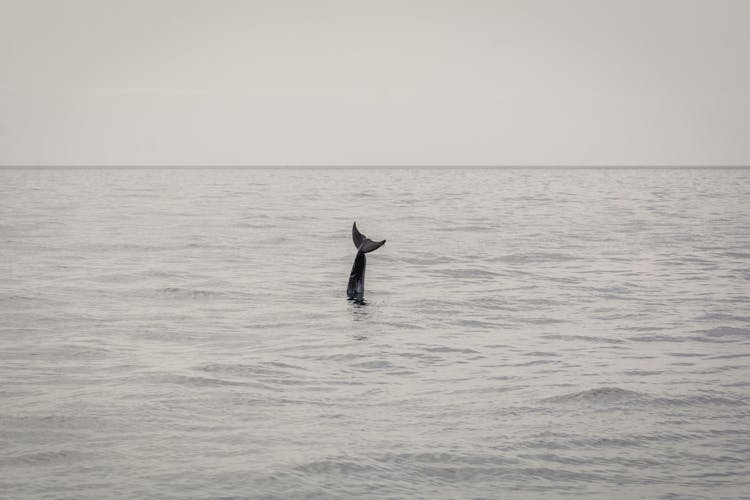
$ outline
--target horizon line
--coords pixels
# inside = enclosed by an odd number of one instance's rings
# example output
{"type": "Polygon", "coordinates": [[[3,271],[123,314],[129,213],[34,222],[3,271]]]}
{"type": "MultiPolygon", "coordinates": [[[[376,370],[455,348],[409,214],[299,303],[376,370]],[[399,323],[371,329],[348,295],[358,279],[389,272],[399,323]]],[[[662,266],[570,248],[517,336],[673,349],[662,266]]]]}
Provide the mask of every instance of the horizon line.
{"type": "Polygon", "coordinates": [[[62,170],[85,169],[119,170],[132,169],[154,170],[163,169],[187,170],[196,169],[223,169],[262,170],[277,169],[281,170],[322,169],[427,169],[461,169],[532,170],[579,170],[586,169],[607,170],[639,170],[648,169],[673,170],[734,169],[750,169],[750,164],[746,165],[670,165],[666,164],[646,165],[520,165],[453,165],[449,164],[423,165],[385,165],[369,164],[335,165],[312,164],[307,165],[190,165],[73,165],[0,165],[0,170],[19,170],[23,169],[38,170],[48,170],[57,169],[62,170]]]}

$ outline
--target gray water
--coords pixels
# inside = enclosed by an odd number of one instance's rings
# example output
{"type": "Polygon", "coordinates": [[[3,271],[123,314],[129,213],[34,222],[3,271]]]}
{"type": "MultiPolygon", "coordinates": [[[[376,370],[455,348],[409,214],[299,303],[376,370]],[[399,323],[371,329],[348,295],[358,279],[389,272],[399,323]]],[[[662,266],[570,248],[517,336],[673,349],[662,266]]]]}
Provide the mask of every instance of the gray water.
{"type": "Polygon", "coordinates": [[[750,170],[221,170],[2,170],[0,178],[0,496],[10,498],[330,498],[739,497],[750,492],[750,170]],[[355,253],[350,230],[354,219],[365,235],[388,243],[368,256],[365,306],[347,302],[344,291],[355,253]]]}

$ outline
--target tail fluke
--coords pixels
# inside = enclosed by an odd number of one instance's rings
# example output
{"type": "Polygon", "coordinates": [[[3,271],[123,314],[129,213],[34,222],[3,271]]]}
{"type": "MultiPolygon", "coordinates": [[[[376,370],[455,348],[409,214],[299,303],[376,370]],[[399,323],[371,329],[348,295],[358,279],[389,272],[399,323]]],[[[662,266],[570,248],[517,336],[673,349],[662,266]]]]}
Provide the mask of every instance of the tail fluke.
{"type": "Polygon", "coordinates": [[[386,240],[384,240],[377,242],[371,240],[361,233],[359,231],[356,226],[356,222],[354,222],[352,230],[352,235],[354,244],[357,248],[359,252],[364,253],[368,253],[373,251],[385,244],[386,240]]]}

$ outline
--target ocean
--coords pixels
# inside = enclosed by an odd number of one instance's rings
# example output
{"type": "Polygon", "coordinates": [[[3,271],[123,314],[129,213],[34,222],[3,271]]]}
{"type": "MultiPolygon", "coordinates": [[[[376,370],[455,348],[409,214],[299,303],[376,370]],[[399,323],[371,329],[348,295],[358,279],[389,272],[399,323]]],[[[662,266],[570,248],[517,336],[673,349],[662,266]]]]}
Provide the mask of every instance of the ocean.
{"type": "Polygon", "coordinates": [[[750,498],[750,169],[405,169],[0,169],[0,498],[166,498],[750,498]],[[347,301],[345,289],[356,251],[350,233],[353,221],[364,235],[388,243],[368,256],[364,305],[347,301]]]}

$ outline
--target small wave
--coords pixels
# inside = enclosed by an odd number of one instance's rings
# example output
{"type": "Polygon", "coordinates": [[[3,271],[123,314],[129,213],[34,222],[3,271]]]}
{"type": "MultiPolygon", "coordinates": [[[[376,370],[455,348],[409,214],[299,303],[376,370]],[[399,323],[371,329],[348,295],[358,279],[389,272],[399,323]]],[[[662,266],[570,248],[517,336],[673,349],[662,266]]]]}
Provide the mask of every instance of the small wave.
{"type": "Polygon", "coordinates": [[[528,318],[523,318],[519,320],[526,324],[540,324],[542,325],[547,324],[557,324],[569,322],[569,320],[549,317],[545,317],[537,318],[532,317],[528,318]]]}
{"type": "Polygon", "coordinates": [[[438,347],[427,347],[423,349],[429,352],[446,353],[452,353],[473,354],[480,354],[476,351],[471,349],[461,349],[453,348],[442,346],[438,347]]]}
{"type": "Polygon", "coordinates": [[[286,242],[290,240],[290,239],[284,236],[278,236],[274,237],[268,238],[261,240],[257,242],[260,244],[274,245],[278,245],[286,242]]]}
{"type": "Polygon", "coordinates": [[[460,319],[456,321],[456,324],[466,329],[476,328],[477,329],[486,329],[509,328],[511,325],[503,323],[494,322],[477,320],[465,319],[460,319]]]}
{"type": "Polygon", "coordinates": [[[560,354],[552,352],[537,351],[533,351],[531,352],[527,352],[522,354],[523,356],[538,357],[558,357],[561,355],[560,354]]]}
{"type": "Polygon", "coordinates": [[[595,287],[584,287],[586,290],[597,293],[601,293],[608,294],[607,296],[613,297],[619,294],[629,294],[633,292],[633,290],[626,286],[603,286],[599,287],[593,286],[595,287]]]}
{"type": "Polygon", "coordinates": [[[665,373],[662,371],[654,371],[637,369],[623,370],[623,374],[630,376],[648,376],[659,375],[665,373]]]}
{"type": "Polygon", "coordinates": [[[271,362],[263,362],[256,364],[232,364],[212,363],[205,365],[194,367],[194,369],[199,371],[233,377],[255,378],[291,376],[290,371],[307,371],[302,367],[283,363],[271,362]]]}
{"type": "Polygon", "coordinates": [[[700,330],[696,332],[701,334],[706,337],[714,338],[733,337],[746,337],[750,336],[750,329],[746,328],[742,328],[723,326],[718,327],[706,330],[700,330]]]}
{"type": "Polygon", "coordinates": [[[631,337],[630,341],[653,342],[666,342],[673,343],[692,342],[726,344],[748,339],[750,336],[750,328],[743,328],[724,326],[720,326],[714,328],[702,330],[697,330],[691,331],[692,335],[659,335],[659,334],[644,336],[631,337]]]}
{"type": "Polygon", "coordinates": [[[431,274],[435,276],[461,279],[482,280],[488,280],[496,278],[499,274],[495,272],[481,269],[474,268],[458,269],[453,268],[451,269],[443,269],[432,271],[431,274]]]}
{"type": "Polygon", "coordinates": [[[616,437],[602,437],[597,436],[593,437],[590,437],[572,440],[570,444],[577,449],[586,448],[600,449],[633,448],[640,448],[646,446],[648,442],[639,436],[629,436],[620,438],[616,437]]]}
{"type": "Polygon", "coordinates": [[[518,253],[495,257],[488,260],[495,262],[500,262],[512,264],[534,263],[555,262],[559,262],[579,260],[579,257],[567,254],[559,253],[554,253],[538,252],[536,253],[518,253]]]}
{"type": "Polygon", "coordinates": [[[240,228],[251,229],[272,229],[276,227],[275,225],[271,224],[263,224],[244,222],[240,222],[235,225],[240,228]]]}
{"type": "Polygon", "coordinates": [[[651,325],[647,326],[622,326],[615,328],[618,330],[630,331],[639,332],[653,332],[665,330],[665,327],[659,327],[651,325]]]}
{"type": "Polygon", "coordinates": [[[11,293],[0,292],[0,303],[4,303],[5,305],[12,304],[16,305],[22,303],[33,303],[39,299],[36,297],[28,295],[15,294],[11,293]]]}
{"type": "Polygon", "coordinates": [[[697,321],[723,321],[750,322],[750,316],[740,315],[721,313],[707,313],[694,319],[697,321]]]}
{"type": "Polygon", "coordinates": [[[630,337],[629,341],[636,342],[667,342],[671,343],[686,342],[693,339],[686,337],[682,337],[678,335],[662,335],[657,334],[653,335],[639,335],[635,337],[630,337]]]}
{"type": "Polygon", "coordinates": [[[364,472],[372,473],[374,469],[383,469],[383,467],[374,466],[371,464],[353,460],[346,457],[337,457],[335,458],[313,461],[296,466],[295,470],[308,474],[312,473],[317,474],[330,474],[349,475],[353,473],[364,472]]]}
{"type": "Polygon", "coordinates": [[[169,384],[185,386],[196,388],[212,387],[219,386],[246,386],[246,383],[213,377],[192,376],[188,376],[176,374],[160,373],[148,375],[148,381],[159,384],[169,384]]]}
{"type": "Polygon", "coordinates": [[[556,361],[543,359],[535,360],[526,362],[509,364],[506,366],[513,367],[521,367],[538,365],[545,364],[557,364],[560,362],[556,361]]]}
{"type": "Polygon", "coordinates": [[[678,397],[663,397],[654,399],[654,402],[660,404],[671,407],[701,407],[724,406],[738,407],[748,405],[745,401],[728,397],[719,396],[713,395],[700,394],[696,395],[690,395],[678,397]]]}
{"type": "Polygon", "coordinates": [[[544,399],[544,401],[556,403],[585,403],[602,404],[634,400],[643,398],[644,396],[637,392],[615,387],[601,387],[544,399]]]}
{"type": "Polygon", "coordinates": [[[157,290],[159,293],[176,297],[183,298],[199,299],[216,297],[221,295],[220,293],[206,290],[194,289],[189,289],[178,287],[168,287],[157,290]]]}
{"type": "Polygon", "coordinates": [[[71,450],[57,450],[53,451],[45,451],[33,452],[14,457],[6,457],[1,460],[0,464],[8,466],[14,465],[41,466],[69,463],[71,459],[79,457],[82,455],[79,451],[71,450]]]}
{"type": "Polygon", "coordinates": [[[731,252],[725,252],[724,255],[725,256],[729,257],[746,259],[750,258],[750,253],[740,252],[733,252],[729,251],[731,252]]]}
{"type": "Polygon", "coordinates": [[[436,231],[445,232],[474,232],[491,231],[495,231],[495,229],[489,226],[483,225],[472,225],[468,225],[452,226],[448,226],[435,228],[436,231]]]}
{"type": "Polygon", "coordinates": [[[420,330],[425,328],[424,326],[416,323],[405,322],[389,321],[384,321],[380,324],[391,327],[408,330],[420,330]]]}
{"type": "Polygon", "coordinates": [[[450,264],[456,260],[450,257],[451,256],[427,254],[422,255],[410,256],[400,256],[396,258],[391,257],[394,262],[402,262],[417,266],[426,266],[442,264],[450,264]]]}
{"type": "Polygon", "coordinates": [[[447,465],[451,464],[478,465],[489,465],[500,466],[512,464],[517,464],[521,462],[518,458],[493,455],[475,455],[453,454],[445,452],[406,452],[402,453],[388,453],[375,459],[379,462],[403,466],[411,464],[442,464],[447,465]]]}
{"type": "Polygon", "coordinates": [[[735,354],[719,355],[710,357],[707,359],[733,359],[737,358],[750,357],[750,353],[737,353],[739,354],[735,354]]]}
{"type": "Polygon", "coordinates": [[[368,361],[357,363],[350,365],[353,368],[363,371],[375,371],[390,370],[398,368],[402,368],[384,360],[374,360],[372,361],[368,361]]]}
{"type": "Polygon", "coordinates": [[[580,335],[547,334],[540,337],[547,339],[559,340],[568,341],[581,341],[598,343],[617,344],[623,344],[626,342],[621,339],[592,336],[580,335]]]}

